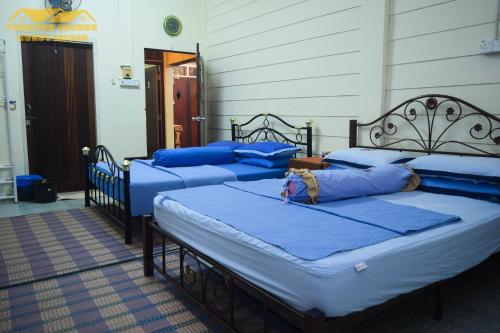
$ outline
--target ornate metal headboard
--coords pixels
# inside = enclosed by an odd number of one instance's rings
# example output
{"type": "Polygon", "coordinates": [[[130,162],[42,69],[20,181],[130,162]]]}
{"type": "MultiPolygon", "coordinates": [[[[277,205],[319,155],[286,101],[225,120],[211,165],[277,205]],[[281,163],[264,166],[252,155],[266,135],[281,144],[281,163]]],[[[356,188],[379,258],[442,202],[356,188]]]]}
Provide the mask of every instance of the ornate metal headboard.
{"type": "Polygon", "coordinates": [[[470,103],[458,98],[446,95],[434,94],[429,94],[412,98],[400,104],[375,120],[368,123],[359,123],[355,120],[350,120],[350,130],[349,147],[359,147],[419,152],[430,154],[436,153],[475,156],[483,156],[500,157],[500,118],[470,103]],[[368,132],[370,145],[359,145],[358,136],[363,130],[368,132]]]}
{"type": "Polygon", "coordinates": [[[312,157],[312,121],[310,120],[306,121],[306,126],[295,126],[287,122],[281,118],[275,115],[267,113],[263,113],[255,116],[248,121],[242,124],[237,124],[234,118],[231,119],[231,132],[233,141],[239,141],[249,143],[260,141],[273,141],[286,143],[297,146],[306,146],[306,153],[308,157],[312,157]],[[272,127],[273,125],[270,120],[275,119],[286,128],[290,128],[296,133],[294,134],[283,133],[272,127]],[[252,127],[246,129],[245,127],[254,123],[254,121],[258,124],[258,128],[252,127]],[[262,120],[261,125],[257,122],[262,120]]]}

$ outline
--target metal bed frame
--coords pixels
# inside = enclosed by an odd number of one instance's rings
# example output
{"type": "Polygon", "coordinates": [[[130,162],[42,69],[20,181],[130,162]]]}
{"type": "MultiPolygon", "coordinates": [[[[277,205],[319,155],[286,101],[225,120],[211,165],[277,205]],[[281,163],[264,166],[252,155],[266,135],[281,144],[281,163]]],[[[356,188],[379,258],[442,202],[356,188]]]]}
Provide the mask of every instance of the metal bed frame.
{"type": "MultiPolygon", "coordinates": [[[[132,231],[134,218],[131,214],[130,179],[131,160],[126,159],[119,165],[105,146],[99,144],[93,152],[86,146],[82,150],[88,172],[85,172],[85,207],[89,207],[93,203],[98,207],[112,220],[124,229],[125,244],[132,244],[132,231]],[[105,162],[110,172],[111,176],[95,167],[98,162],[105,162]]],[[[306,121],[306,126],[295,126],[287,122],[278,116],[268,113],[263,113],[255,116],[245,123],[238,124],[234,118],[231,119],[231,128],[232,140],[247,143],[251,143],[259,141],[274,141],[286,143],[296,146],[304,147],[308,157],[312,156],[312,121],[306,121]],[[276,128],[275,125],[283,127],[289,132],[283,132],[276,128]],[[259,119],[263,122],[258,124],[259,119]],[[275,124],[271,120],[276,120],[275,124]]]]}
{"type": "MultiPolygon", "coordinates": [[[[278,314],[298,328],[307,333],[321,333],[341,331],[353,323],[371,316],[407,299],[428,291],[434,292],[433,316],[437,320],[442,319],[442,286],[446,281],[437,282],[410,293],[400,295],[386,302],[343,317],[327,318],[322,311],[315,309],[303,312],[298,310],[237,274],[227,267],[161,228],[157,224],[151,216],[143,216],[144,252],[144,276],[153,276],[155,270],[182,290],[187,292],[194,300],[218,318],[230,330],[237,331],[235,324],[235,288],[247,290],[261,302],[263,317],[263,331],[268,332],[269,328],[268,319],[271,313],[278,314]],[[165,241],[173,242],[177,247],[177,253],[169,247],[170,254],[178,255],[179,261],[177,268],[179,274],[172,274],[172,269],[167,268],[165,262],[165,241]],[[160,255],[153,253],[154,240],[162,240],[162,250],[160,255]],[[217,285],[209,282],[217,275],[222,284],[217,285]],[[196,284],[201,291],[194,292],[196,284]]],[[[370,123],[359,123],[355,120],[350,121],[350,147],[361,147],[373,149],[385,149],[404,150],[428,154],[441,153],[458,155],[500,157],[500,118],[458,98],[434,94],[420,96],[407,100],[370,123]],[[459,139],[442,140],[446,132],[456,124],[465,122],[464,119],[474,120],[468,132],[471,139],[478,142],[495,144],[493,153],[481,147],[459,139]],[[378,142],[385,136],[391,136],[397,133],[399,124],[392,120],[394,118],[399,119],[415,131],[414,135],[418,139],[404,138],[387,143],[378,142]],[[358,145],[358,131],[369,130],[371,146],[358,145]],[[476,153],[465,153],[440,149],[453,144],[470,149],[476,153]],[[446,124],[442,130],[437,129],[436,120],[443,108],[445,112],[441,114],[446,124]],[[415,145],[419,148],[405,147],[397,145],[404,142],[415,145]],[[417,119],[424,119],[423,124],[418,124],[417,119]]],[[[233,125],[233,133],[238,128],[233,125]]]]}

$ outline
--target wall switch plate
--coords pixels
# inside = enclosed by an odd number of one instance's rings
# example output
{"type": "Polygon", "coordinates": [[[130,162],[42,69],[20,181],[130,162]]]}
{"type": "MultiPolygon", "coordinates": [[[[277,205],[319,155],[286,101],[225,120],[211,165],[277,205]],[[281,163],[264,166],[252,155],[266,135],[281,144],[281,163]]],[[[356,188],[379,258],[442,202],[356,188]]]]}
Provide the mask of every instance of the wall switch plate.
{"type": "Polygon", "coordinates": [[[493,52],[500,52],[500,38],[496,38],[495,40],[494,38],[493,45],[493,52]]]}
{"type": "Polygon", "coordinates": [[[140,82],[139,80],[129,79],[119,79],[119,82],[120,86],[124,87],[139,88],[140,86],[140,82]]]}
{"type": "Polygon", "coordinates": [[[492,53],[493,51],[494,44],[492,39],[486,39],[480,41],[480,51],[483,55],[484,54],[492,53]]]}

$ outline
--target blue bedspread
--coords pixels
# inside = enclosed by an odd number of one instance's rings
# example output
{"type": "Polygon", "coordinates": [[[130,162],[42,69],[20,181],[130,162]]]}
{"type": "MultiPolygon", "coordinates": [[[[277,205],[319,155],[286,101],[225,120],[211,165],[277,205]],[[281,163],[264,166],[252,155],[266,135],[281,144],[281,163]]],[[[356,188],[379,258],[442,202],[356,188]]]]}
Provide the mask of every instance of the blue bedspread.
{"type": "MultiPolygon", "coordinates": [[[[153,213],[154,208],[153,201],[154,197],[161,191],[173,190],[208,185],[221,184],[226,181],[243,180],[253,180],[267,178],[284,177],[285,169],[271,169],[235,163],[231,164],[215,166],[196,166],[190,167],[168,168],[157,166],[152,166],[152,160],[134,160],[131,166],[130,176],[131,178],[130,188],[131,196],[131,216],[137,216],[153,213]]],[[[101,189],[106,193],[114,196],[116,200],[124,201],[122,174],[119,175],[120,181],[115,183],[115,189],[108,187],[101,189]]],[[[107,164],[101,162],[97,164],[97,168],[104,173],[110,174],[107,164]]],[[[90,180],[95,184],[98,183],[93,179],[90,180]]]]}
{"type": "Polygon", "coordinates": [[[168,168],[160,166],[152,166],[151,160],[136,160],[135,163],[141,163],[176,176],[180,178],[184,183],[184,187],[188,188],[209,185],[221,184],[227,181],[236,181],[237,177],[234,173],[227,169],[216,166],[208,165],[168,168]]]}
{"type": "Polygon", "coordinates": [[[234,183],[159,193],[167,199],[174,200],[191,209],[218,220],[265,242],[281,248],[292,255],[307,260],[317,260],[338,252],[347,251],[375,244],[393,238],[458,221],[458,217],[425,210],[410,206],[395,204],[371,198],[350,199],[331,203],[308,206],[300,204],[283,204],[281,198],[274,193],[279,193],[283,180],[265,180],[256,182],[234,183]]]}

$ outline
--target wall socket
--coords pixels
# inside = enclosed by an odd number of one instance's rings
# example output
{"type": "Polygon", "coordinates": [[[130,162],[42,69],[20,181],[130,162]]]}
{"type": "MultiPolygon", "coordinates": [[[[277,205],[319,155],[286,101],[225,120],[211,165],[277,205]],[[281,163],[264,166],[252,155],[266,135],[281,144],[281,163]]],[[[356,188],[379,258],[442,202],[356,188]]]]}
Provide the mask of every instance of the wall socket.
{"type": "Polygon", "coordinates": [[[480,52],[483,54],[488,54],[500,52],[500,38],[495,38],[497,39],[489,39],[481,40],[480,43],[480,52]]]}

